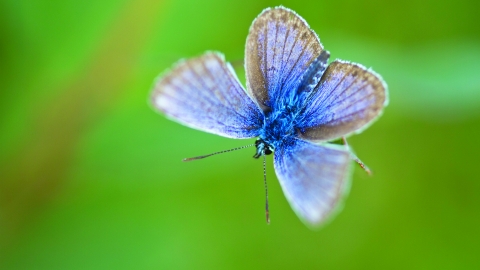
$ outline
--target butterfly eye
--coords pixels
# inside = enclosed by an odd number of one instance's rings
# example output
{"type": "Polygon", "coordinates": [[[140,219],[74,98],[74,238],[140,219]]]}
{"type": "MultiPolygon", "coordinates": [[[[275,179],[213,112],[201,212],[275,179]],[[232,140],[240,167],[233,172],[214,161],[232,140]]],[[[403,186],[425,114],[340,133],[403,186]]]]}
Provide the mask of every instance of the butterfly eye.
{"type": "Polygon", "coordinates": [[[269,155],[273,153],[270,148],[266,148],[265,151],[265,155],[269,155]]]}

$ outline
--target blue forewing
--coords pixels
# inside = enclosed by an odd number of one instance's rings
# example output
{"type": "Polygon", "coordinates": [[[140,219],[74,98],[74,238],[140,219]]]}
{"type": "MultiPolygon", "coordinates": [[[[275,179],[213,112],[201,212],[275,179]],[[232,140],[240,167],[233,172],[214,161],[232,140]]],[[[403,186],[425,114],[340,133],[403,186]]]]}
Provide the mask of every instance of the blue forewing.
{"type": "Polygon", "coordinates": [[[297,90],[302,82],[302,76],[308,68],[323,51],[325,56],[323,59],[324,65],[328,59],[328,53],[323,48],[315,32],[311,30],[305,20],[289,9],[281,8],[265,9],[252,23],[247,39],[245,53],[245,65],[247,81],[247,89],[250,94],[264,111],[273,110],[282,110],[297,90]]]}
{"type": "Polygon", "coordinates": [[[297,120],[300,132],[299,137],[318,142],[324,142],[344,136],[363,128],[373,120],[378,117],[386,102],[386,87],[381,78],[373,72],[366,69],[362,65],[336,60],[329,65],[320,82],[309,97],[303,110],[297,120]]]}
{"type": "Polygon", "coordinates": [[[173,119],[187,126],[226,137],[233,138],[250,138],[258,136],[263,122],[263,115],[257,106],[247,95],[232,69],[224,60],[223,56],[219,53],[209,52],[199,57],[180,62],[168,73],[157,80],[152,96],[154,106],[173,119]]]}

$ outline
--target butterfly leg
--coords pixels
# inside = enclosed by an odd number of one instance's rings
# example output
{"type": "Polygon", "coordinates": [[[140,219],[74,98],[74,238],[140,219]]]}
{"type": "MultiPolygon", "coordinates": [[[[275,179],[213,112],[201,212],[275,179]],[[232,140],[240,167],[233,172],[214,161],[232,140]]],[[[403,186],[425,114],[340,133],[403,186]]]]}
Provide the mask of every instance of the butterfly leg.
{"type": "Polygon", "coordinates": [[[361,168],[366,171],[368,175],[372,175],[372,173],[370,169],[351,151],[347,141],[346,138],[347,137],[342,137],[343,142],[350,154],[352,159],[357,163],[358,163],[361,168]]]}

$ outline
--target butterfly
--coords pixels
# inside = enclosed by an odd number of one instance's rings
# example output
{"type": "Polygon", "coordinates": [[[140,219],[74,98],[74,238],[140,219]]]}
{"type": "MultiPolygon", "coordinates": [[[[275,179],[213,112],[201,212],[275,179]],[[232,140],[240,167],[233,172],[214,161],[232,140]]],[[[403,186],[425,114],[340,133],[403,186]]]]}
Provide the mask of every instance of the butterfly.
{"type": "MultiPolygon", "coordinates": [[[[156,81],[151,97],[152,105],[168,117],[189,127],[225,137],[237,139],[257,138],[255,158],[264,157],[264,179],[266,187],[265,156],[273,153],[275,171],[287,200],[300,219],[308,225],[318,225],[327,220],[338,207],[349,186],[349,168],[352,158],[363,165],[350,150],[344,137],[361,131],[380,115],[387,102],[387,87],[381,76],[359,64],[336,60],[328,64],[329,52],[324,49],[317,35],[300,16],[291,10],[281,6],[266,9],[253,21],[247,37],[245,53],[246,91],[237,77],[231,65],[226,62],[223,55],[217,52],[208,52],[196,58],[181,61],[156,81]],[[327,143],[338,138],[344,138],[344,145],[327,143]]],[[[245,146],[185,160],[193,160],[246,147],[245,146]]],[[[269,221],[267,192],[266,209],[267,223],[269,221]]]]}

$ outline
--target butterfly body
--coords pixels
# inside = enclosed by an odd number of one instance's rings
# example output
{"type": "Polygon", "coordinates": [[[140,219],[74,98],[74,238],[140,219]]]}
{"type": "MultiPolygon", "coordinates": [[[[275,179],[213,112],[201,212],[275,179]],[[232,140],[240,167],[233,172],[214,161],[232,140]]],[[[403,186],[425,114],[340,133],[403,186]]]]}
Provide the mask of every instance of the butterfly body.
{"type": "Polygon", "coordinates": [[[348,190],[349,167],[352,155],[347,147],[329,144],[329,141],[361,131],[380,115],[388,100],[386,85],[378,74],[360,65],[336,59],[328,65],[329,54],[322,46],[317,36],[304,20],[293,11],[283,7],[264,10],[254,21],[248,35],[245,53],[246,89],[241,85],[232,68],[219,53],[208,52],[199,57],[180,62],[169,72],[157,80],[152,96],[152,102],[156,108],[172,119],[193,128],[230,138],[240,139],[257,138],[255,158],[274,153],[274,165],[277,177],[288,201],[299,217],[309,225],[320,225],[339,208],[340,201],[348,190]]]}
{"type": "Polygon", "coordinates": [[[276,110],[266,113],[264,123],[260,131],[259,138],[275,149],[279,143],[292,137],[295,135],[295,127],[294,122],[297,115],[293,110],[291,111],[286,109],[279,111],[276,110]]]}
{"type": "Polygon", "coordinates": [[[323,51],[304,73],[299,84],[288,84],[289,88],[285,89],[281,87],[275,90],[284,93],[281,99],[274,103],[265,104],[264,115],[264,122],[260,132],[259,139],[262,144],[256,144],[257,150],[255,157],[259,157],[263,153],[261,149],[269,149],[273,150],[282,143],[287,145],[291,141],[298,138],[298,136],[302,130],[301,115],[304,110],[310,96],[317,85],[326,67],[329,54],[327,51],[323,51]]]}

